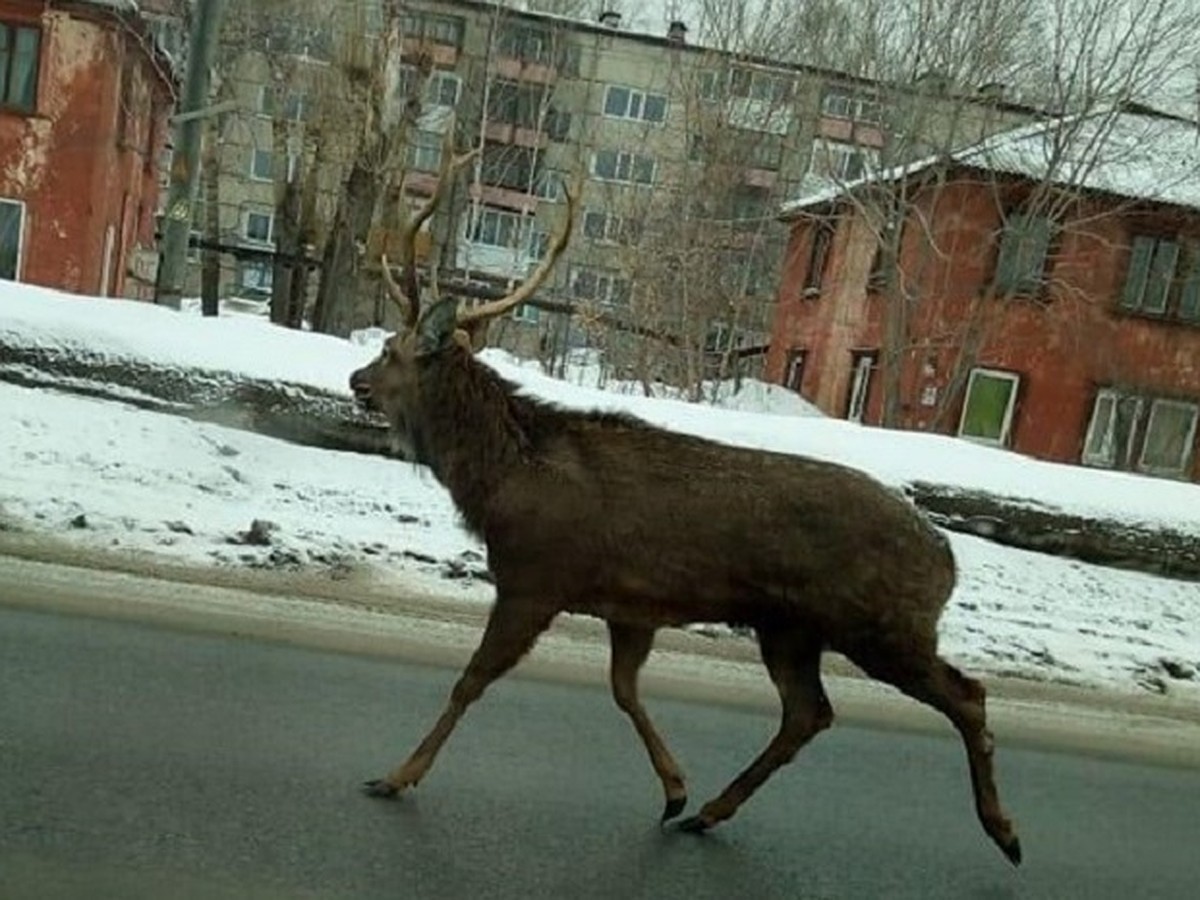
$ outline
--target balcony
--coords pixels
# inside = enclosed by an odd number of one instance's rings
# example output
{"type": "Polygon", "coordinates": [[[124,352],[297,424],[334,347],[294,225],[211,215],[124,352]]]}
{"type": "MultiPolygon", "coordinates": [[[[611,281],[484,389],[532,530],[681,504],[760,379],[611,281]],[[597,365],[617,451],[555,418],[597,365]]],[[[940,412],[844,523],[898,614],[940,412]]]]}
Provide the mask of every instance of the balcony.
{"type": "Polygon", "coordinates": [[[442,43],[427,37],[423,38],[405,36],[402,40],[402,56],[406,59],[412,59],[428,56],[436,67],[452,69],[456,67],[459,59],[460,52],[457,46],[442,43]]]}
{"type": "Polygon", "coordinates": [[[546,85],[553,84],[557,78],[557,68],[551,64],[542,62],[527,60],[511,56],[498,56],[495,61],[493,67],[495,76],[506,79],[546,85]]]}
{"type": "Polygon", "coordinates": [[[485,274],[504,279],[525,279],[539,261],[516,248],[495,246],[488,244],[464,240],[460,240],[456,246],[455,263],[458,270],[485,274]]]}
{"type": "Polygon", "coordinates": [[[778,172],[774,170],[754,167],[743,169],[742,176],[742,182],[747,186],[769,190],[774,187],[778,179],[778,172]]]}
{"type": "Polygon", "coordinates": [[[494,142],[538,149],[544,149],[548,142],[548,138],[546,134],[536,129],[503,122],[488,122],[485,131],[486,140],[494,142]]]}
{"type": "Polygon", "coordinates": [[[817,131],[819,136],[840,142],[853,143],[868,147],[879,148],[884,144],[884,132],[878,125],[858,122],[850,119],[833,117],[824,114],[819,120],[817,131]]]}
{"type": "Polygon", "coordinates": [[[486,205],[500,207],[522,213],[531,213],[536,210],[539,201],[538,197],[523,190],[494,185],[481,184],[471,184],[469,188],[469,195],[472,200],[476,200],[486,205]]]}
{"type": "Polygon", "coordinates": [[[744,97],[733,97],[728,100],[727,115],[729,124],[737,128],[784,136],[789,133],[793,118],[792,110],[786,105],[766,100],[744,97]]]}

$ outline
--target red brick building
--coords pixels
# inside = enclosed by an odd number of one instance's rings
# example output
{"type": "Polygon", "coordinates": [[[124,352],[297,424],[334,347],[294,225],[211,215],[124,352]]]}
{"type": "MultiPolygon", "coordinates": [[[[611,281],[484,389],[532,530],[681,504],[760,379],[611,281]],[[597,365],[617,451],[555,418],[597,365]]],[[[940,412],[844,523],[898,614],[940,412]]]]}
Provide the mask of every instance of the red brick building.
{"type": "Polygon", "coordinates": [[[1025,127],[944,159],[926,161],[796,201],[782,215],[792,227],[766,367],[769,379],[791,386],[829,414],[881,425],[886,402],[893,427],[953,434],[1049,460],[1200,480],[1196,425],[1200,409],[1200,131],[1195,123],[1132,108],[1117,114],[1025,127]],[[895,242],[880,237],[880,197],[902,197],[895,242]]]}
{"type": "Polygon", "coordinates": [[[89,294],[119,296],[149,296],[153,286],[130,276],[136,254],[152,249],[159,184],[158,159],[166,137],[173,93],[170,70],[135,6],[112,2],[64,2],[60,0],[0,0],[0,277],[89,294]]]}

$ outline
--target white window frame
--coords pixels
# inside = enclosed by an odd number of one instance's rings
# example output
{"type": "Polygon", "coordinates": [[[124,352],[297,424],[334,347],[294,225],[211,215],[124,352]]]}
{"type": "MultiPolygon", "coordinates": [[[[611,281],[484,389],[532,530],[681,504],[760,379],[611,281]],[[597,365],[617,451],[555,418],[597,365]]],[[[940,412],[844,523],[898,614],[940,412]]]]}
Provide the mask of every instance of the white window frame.
{"type": "Polygon", "coordinates": [[[1186,401],[1164,398],[1155,398],[1150,401],[1150,410],[1147,417],[1138,460],[1138,469],[1144,472],[1163,475],[1180,475],[1185,473],[1192,459],[1192,450],[1195,441],[1198,419],[1200,419],[1200,404],[1186,401]],[[1186,437],[1183,443],[1183,456],[1176,467],[1149,466],[1146,461],[1146,451],[1149,438],[1152,431],[1156,412],[1163,407],[1180,407],[1190,410],[1192,414],[1186,437]]]}
{"type": "Polygon", "coordinates": [[[810,170],[816,169],[820,175],[842,181],[853,181],[867,176],[878,169],[879,161],[879,153],[877,149],[854,143],[819,137],[814,140],[812,150],[812,162],[820,161],[823,165],[813,166],[810,162],[810,170]],[[863,158],[863,172],[853,176],[847,174],[855,157],[863,158]]]}
{"type": "MultiPolygon", "coordinates": [[[[449,110],[457,106],[462,96],[462,77],[454,71],[443,69],[433,69],[422,87],[421,100],[424,110],[437,109],[449,110]],[[441,87],[447,80],[454,83],[454,98],[452,103],[448,104],[440,102],[441,87]],[[438,98],[438,102],[434,102],[434,98],[438,98]]],[[[419,70],[415,67],[408,64],[401,66],[402,78],[419,78],[419,70]]]]}
{"type": "Polygon", "coordinates": [[[859,424],[863,422],[870,393],[872,377],[877,366],[877,355],[873,352],[855,352],[852,358],[851,380],[848,398],[846,419],[859,424]]]}
{"type": "Polygon", "coordinates": [[[627,217],[601,209],[590,209],[584,211],[583,222],[581,228],[582,235],[598,244],[611,245],[621,245],[627,242],[625,240],[631,220],[627,217]],[[602,222],[599,236],[594,235],[589,232],[588,222],[589,218],[593,219],[600,218],[602,222]]]}
{"type": "Polygon", "coordinates": [[[826,90],[821,103],[821,111],[823,116],[850,121],[865,125],[878,126],[882,124],[882,106],[878,100],[859,96],[850,89],[839,87],[833,87],[826,90]]]}
{"type": "Polygon", "coordinates": [[[513,320],[527,324],[534,325],[538,324],[540,317],[540,309],[528,303],[521,303],[511,311],[511,316],[513,320]]]}
{"type": "MultiPolygon", "coordinates": [[[[251,152],[250,175],[250,180],[259,183],[273,183],[274,179],[273,169],[274,165],[274,152],[270,150],[254,147],[251,152]],[[258,162],[264,156],[270,161],[271,172],[265,177],[258,171],[258,162]]],[[[287,181],[294,180],[299,161],[297,153],[287,152],[287,181]]]]}
{"type": "Polygon", "coordinates": [[[20,214],[18,231],[15,270],[13,274],[13,281],[18,283],[22,281],[26,232],[28,220],[28,210],[26,201],[12,198],[0,197],[0,204],[5,204],[17,207],[20,214]]]}
{"type": "Polygon", "coordinates": [[[959,438],[990,446],[1007,447],[1011,434],[1015,405],[1022,377],[1016,372],[980,367],[976,367],[971,370],[965,392],[957,432],[959,438]],[[978,376],[982,376],[1009,381],[1012,385],[1002,420],[999,439],[993,439],[981,436],[964,434],[963,430],[967,415],[972,386],[978,376]]]}
{"type": "Polygon", "coordinates": [[[1084,465],[1108,468],[1116,467],[1115,425],[1117,418],[1117,408],[1122,396],[1119,392],[1106,388],[1098,391],[1093,406],[1085,436],[1081,460],[1084,465]],[[1100,451],[1088,452],[1095,438],[1098,425],[1097,413],[1104,402],[1110,403],[1108,419],[1105,425],[1100,451]]]}
{"type": "Polygon", "coordinates": [[[254,290],[269,293],[273,290],[273,282],[274,266],[270,261],[262,260],[251,260],[240,263],[238,275],[238,285],[240,289],[254,290]],[[253,271],[265,273],[263,280],[265,283],[252,284],[247,281],[247,274],[253,271]]]}
{"type": "Polygon", "coordinates": [[[614,299],[616,293],[615,288],[620,282],[624,282],[628,292],[632,293],[632,284],[629,279],[616,270],[601,267],[589,266],[575,266],[570,270],[569,283],[572,296],[606,306],[616,306],[625,301],[614,299]],[[579,298],[575,291],[579,276],[586,272],[595,279],[597,286],[605,285],[604,291],[596,290],[596,297],[579,298]]]}
{"type": "Polygon", "coordinates": [[[243,214],[242,229],[242,235],[244,240],[256,246],[270,247],[274,246],[275,213],[258,210],[245,210],[243,214]],[[268,219],[268,238],[265,240],[251,236],[249,226],[252,215],[268,219]]]}
{"type": "Polygon", "coordinates": [[[656,158],[622,150],[603,149],[593,152],[591,159],[591,174],[595,180],[608,183],[647,187],[652,186],[657,182],[658,163],[656,158]],[[598,173],[597,166],[600,155],[605,153],[611,153],[616,155],[615,174],[611,177],[598,173]],[[649,160],[651,167],[650,181],[642,181],[634,179],[635,164],[639,160],[649,160]],[[622,177],[620,173],[624,161],[627,177],[622,177]]]}
{"type": "Polygon", "coordinates": [[[444,137],[437,132],[426,130],[416,130],[406,149],[407,162],[410,168],[416,171],[437,173],[440,169],[444,137]]]}
{"type": "Polygon", "coordinates": [[[648,124],[661,126],[665,124],[668,114],[668,97],[664,94],[653,93],[622,84],[608,84],[605,90],[602,111],[604,117],[608,119],[643,122],[648,124]],[[613,91],[624,91],[627,95],[624,112],[609,112],[609,101],[613,91]],[[645,115],[648,99],[661,101],[663,113],[661,119],[649,118],[645,115]]]}

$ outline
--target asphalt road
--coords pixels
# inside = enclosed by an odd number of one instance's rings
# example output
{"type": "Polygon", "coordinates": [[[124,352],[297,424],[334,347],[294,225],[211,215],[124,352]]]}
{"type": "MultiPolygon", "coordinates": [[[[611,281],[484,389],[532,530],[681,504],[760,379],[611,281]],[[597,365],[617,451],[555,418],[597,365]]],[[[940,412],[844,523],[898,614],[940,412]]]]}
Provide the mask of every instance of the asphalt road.
{"type": "MultiPolygon", "coordinates": [[[[702,838],[658,829],[659,787],[631,728],[604,691],[512,678],[499,683],[468,715],[420,789],[396,803],[360,796],[359,781],[381,774],[411,748],[441,707],[454,672],[239,638],[0,608],[0,898],[410,897],[415,898],[648,897],[1077,898],[1191,898],[1200,883],[1200,771],[1157,768],[1000,746],[997,756],[1001,791],[1021,830],[1026,865],[1015,871],[985,837],[974,819],[961,747],[944,738],[834,726],[762,790],[735,819],[702,838]]],[[[654,699],[648,704],[690,777],[693,810],[765,744],[776,723],[770,715],[654,699]]]]}

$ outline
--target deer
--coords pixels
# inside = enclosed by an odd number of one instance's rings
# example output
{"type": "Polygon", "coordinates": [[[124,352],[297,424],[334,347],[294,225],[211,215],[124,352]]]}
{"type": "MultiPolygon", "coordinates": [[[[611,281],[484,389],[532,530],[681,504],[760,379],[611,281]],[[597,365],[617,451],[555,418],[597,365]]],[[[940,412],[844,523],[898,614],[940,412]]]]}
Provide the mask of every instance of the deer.
{"type": "MultiPolygon", "coordinates": [[[[423,307],[412,239],[444,194],[440,186],[404,228],[402,285],[381,253],[382,276],[390,298],[402,312],[402,326],[384,341],[379,355],[350,375],[349,386],[357,405],[384,418],[408,461],[427,468],[448,493],[466,529],[484,544],[496,594],[479,643],[461,672],[439,717],[408,757],[385,776],[363,783],[368,796],[391,799],[420,784],[467,709],[527,654],[560,613],[586,615],[605,621],[610,652],[608,677],[613,698],[641,740],[666,798],[659,825],[698,835],[729,819],[782,766],[835,718],[820,675],[823,653],[841,653],[867,675],[940,712],[956,729],[965,749],[977,818],[984,831],[1015,867],[1023,857],[1017,832],[1000,804],[993,768],[994,741],[986,720],[984,686],[943,659],[938,652],[938,621],[957,581],[956,561],[947,538],[902,494],[861,471],[831,461],[729,445],[660,428],[626,413],[566,409],[527,394],[476,357],[482,327],[534,296],[567,246],[577,217],[581,178],[564,187],[567,211],[538,267],[505,296],[469,308],[429,284],[430,301],[423,307]],[[778,729],[763,751],[694,815],[679,820],[689,800],[684,773],[641,702],[638,679],[660,629],[718,622],[751,630],[782,707],[778,729]]],[[[462,158],[443,166],[442,180],[462,158]]]]}

